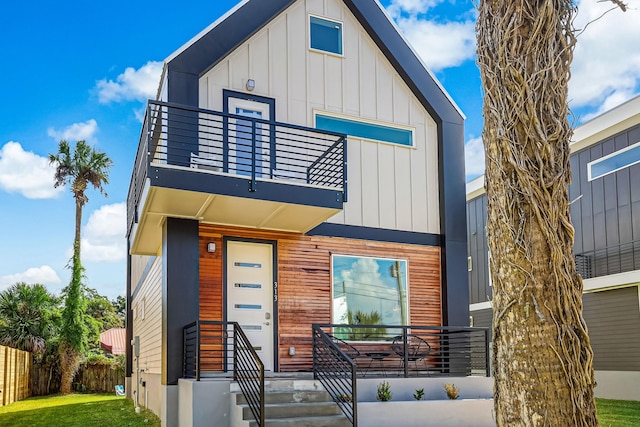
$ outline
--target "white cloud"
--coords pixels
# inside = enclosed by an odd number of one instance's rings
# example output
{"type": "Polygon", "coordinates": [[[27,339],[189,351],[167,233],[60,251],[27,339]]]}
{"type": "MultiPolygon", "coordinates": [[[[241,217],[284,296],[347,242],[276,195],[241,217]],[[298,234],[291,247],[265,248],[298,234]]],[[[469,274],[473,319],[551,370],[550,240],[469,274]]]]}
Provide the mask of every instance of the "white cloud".
{"type": "Polygon", "coordinates": [[[126,208],[125,203],[116,203],[103,206],[91,214],[85,227],[81,244],[82,257],[83,261],[106,262],[114,262],[123,260],[126,255],[126,242],[125,238],[126,226],[126,208]]]}
{"type": "Polygon", "coordinates": [[[465,173],[467,180],[474,178],[485,173],[485,157],[482,137],[477,138],[472,138],[465,143],[465,173]]]}
{"type": "Polygon", "coordinates": [[[0,291],[18,282],[25,282],[29,284],[39,283],[44,285],[59,284],[61,280],[55,271],[49,265],[42,265],[44,266],[30,268],[21,273],[12,274],[3,276],[0,277],[0,291]]]}
{"type": "Polygon", "coordinates": [[[599,2],[591,0],[579,0],[578,5],[578,14],[575,21],[576,28],[585,30],[578,38],[574,54],[569,90],[572,107],[595,106],[601,113],[629,99],[638,93],[640,88],[640,46],[637,42],[640,38],[640,0],[625,0],[629,7],[628,11],[614,10],[602,16],[608,10],[615,6],[610,2],[599,2]]]}
{"type": "Polygon", "coordinates": [[[56,197],[63,189],[62,187],[54,188],[54,183],[55,167],[51,166],[47,158],[39,156],[29,151],[25,151],[19,142],[7,142],[0,150],[0,189],[9,192],[19,192],[24,196],[31,199],[43,199],[56,197]]]}
{"type": "Polygon", "coordinates": [[[81,140],[90,141],[94,141],[94,136],[98,129],[97,120],[91,119],[85,122],[75,123],[61,130],[57,130],[52,127],[48,129],[47,133],[51,137],[57,140],[77,141],[81,140]]]}
{"type": "Polygon", "coordinates": [[[427,12],[444,0],[393,0],[387,9],[417,53],[431,70],[438,71],[445,68],[457,66],[470,59],[474,58],[476,42],[475,31],[475,22],[467,17],[463,20],[441,22],[426,18],[427,12]]]}
{"type": "Polygon", "coordinates": [[[98,92],[99,102],[105,104],[112,102],[130,101],[133,100],[144,101],[150,98],[155,98],[163,66],[162,62],[150,61],[137,70],[131,67],[126,68],[124,72],[117,77],[116,81],[103,79],[97,82],[96,86],[98,92]]]}

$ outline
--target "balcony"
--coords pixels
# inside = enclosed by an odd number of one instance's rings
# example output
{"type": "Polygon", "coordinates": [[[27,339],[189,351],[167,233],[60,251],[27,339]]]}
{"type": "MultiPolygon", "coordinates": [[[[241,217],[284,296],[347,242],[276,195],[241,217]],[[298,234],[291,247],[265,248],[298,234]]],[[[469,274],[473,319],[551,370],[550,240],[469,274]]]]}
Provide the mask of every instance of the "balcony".
{"type": "Polygon", "coordinates": [[[144,255],[156,254],[161,243],[163,222],[166,217],[188,218],[216,224],[304,233],[342,210],[346,197],[346,135],[267,120],[159,102],[149,101],[135,162],[127,202],[127,221],[132,253],[144,255]]]}
{"type": "Polygon", "coordinates": [[[606,248],[576,254],[574,254],[577,272],[581,275],[583,279],[588,279],[615,274],[628,272],[636,270],[640,270],[640,241],[626,243],[617,245],[613,245],[606,248]]]}

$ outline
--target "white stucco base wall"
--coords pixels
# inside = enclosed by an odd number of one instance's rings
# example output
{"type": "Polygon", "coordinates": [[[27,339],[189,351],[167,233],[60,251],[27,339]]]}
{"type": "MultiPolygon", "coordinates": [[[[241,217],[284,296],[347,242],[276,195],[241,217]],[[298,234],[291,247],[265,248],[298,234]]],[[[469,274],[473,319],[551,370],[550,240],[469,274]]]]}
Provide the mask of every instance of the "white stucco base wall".
{"type": "Polygon", "coordinates": [[[622,400],[640,400],[640,372],[636,371],[597,371],[594,372],[597,385],[595,389],[595,396],[599,398],[622,400]]]}
{"type": "Polygon", "coordinates": [[[179,418],[178,385],[161,385],[161,396],[162,404],[160,416],[161,420],[161,427],[179,427],[179,418]]]}
{"type": "Polygon", "coordinates": [[[203,427],[207,426],[226,427],[230,426],[231,395],[230,390],[231,381],[224,379],[217,380],[209,379],[202,381],[197,381],[189,379],[180,379],[178,383],[179,399],[179,427],[203,427]]]}

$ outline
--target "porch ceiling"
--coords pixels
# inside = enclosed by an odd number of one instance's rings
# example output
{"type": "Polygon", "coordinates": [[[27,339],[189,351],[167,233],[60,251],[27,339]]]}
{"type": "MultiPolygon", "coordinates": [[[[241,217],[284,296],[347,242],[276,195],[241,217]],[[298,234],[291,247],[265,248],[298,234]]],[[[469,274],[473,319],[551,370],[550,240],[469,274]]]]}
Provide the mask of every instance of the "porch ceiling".
{"type": "Polygon", "coordinates": [[[205,193],[153,186],[149,190],[139,214],[139,222],[133,230],[131,253],[139,255],[156,255],[160,249],[162,240],[162,227],[166,217],[195,219],[202,222],[243,227],[303,233],[315,227],[340,211],[340,209],[294,204],[205,193]]]}

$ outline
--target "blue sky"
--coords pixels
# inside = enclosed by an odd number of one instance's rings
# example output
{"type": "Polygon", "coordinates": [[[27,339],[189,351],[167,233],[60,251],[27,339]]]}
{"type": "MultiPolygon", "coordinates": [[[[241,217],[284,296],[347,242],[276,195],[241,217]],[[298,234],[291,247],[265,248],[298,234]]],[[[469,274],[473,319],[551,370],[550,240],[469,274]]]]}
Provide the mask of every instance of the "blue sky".
{"type": "MultiPolygon", "coordinates": [[[[235,0],[195,0],[179,3],[163,0],[111,1],[107,3],[69,0],[61,2],[35,0],[30,2],[5,2],[0,11],[0,96],[0,290],[17,281],[40,282],[56,293],[68,283],[69,272],[65,267],[69,259],[73,232],[73,201],[68,189],[54,192],[52,172],[45,159],[48,153],[56,152],[59,139],[85,139],[108,154],[114,161],[107,198],[90,191],[83,222],[83,262],[86,268],[88,285],[111,298],[125,293],[125,201],[141,125],[140,118],[145,100],[154,96],[162,60],[236,4],[235,0]]],[[[449,0],[382,0],[383,4],[422,58],[466,115],[467,177],[472,178],[482,172],[482,93],[475,58],[474,22],[476,14],[472,2],[449,0]]],[[[640,93],[640,0],[627,0],[631,10],[625,13],[615,10],[590,25],[580,36],[574,58],[571,87],[571,105],[579,123],[640,93]]],[[[613,6],[594,0],[580,0],[576,26],[581,29],[613,6]]]]}

